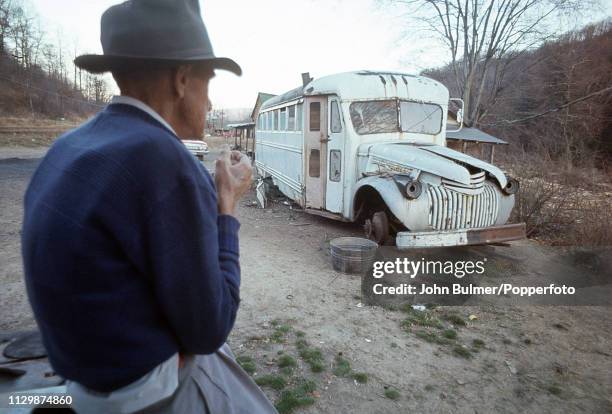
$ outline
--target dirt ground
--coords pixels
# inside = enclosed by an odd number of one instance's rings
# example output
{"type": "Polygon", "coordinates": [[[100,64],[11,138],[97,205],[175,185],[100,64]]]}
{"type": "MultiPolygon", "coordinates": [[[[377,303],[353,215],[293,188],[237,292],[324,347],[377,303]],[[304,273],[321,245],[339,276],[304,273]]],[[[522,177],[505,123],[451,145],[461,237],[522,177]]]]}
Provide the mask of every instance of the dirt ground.
{"type": "MultiPolygon", "coordinates": [[[[258,381],[276,380],[278,392],[271,385],[262,386],[266,393],[288,409],[306,413],[388,413],[407,412],[464,413],[515,412],[545,413],[550,412],[612,412],[612,314],[609,307],[585,306],[568,307],[550,306],[477,306],[440,307],[427,311],[427,317],[443,323],[445,332],[452,330],[456,338],[437,340],[417,335],[418,329],[406,329],[402,322],[414,315],[402,311],[362,305],[360,277],[333,272],[327,248],[329,240],[339,236],[362,235],[359,227],[309,215],[280,200],[265,210],[254,207],[255,196],[251,191],[239,207],[242,280],[241,294],[242,300],[236,324],[229,341],[235,353],[258,381]],[[317,362],[319,366],[314,373],[310,366],[317,362]]],[[[19,244],[23,194],[30,176],[44,150],[21,149],[0,149],[0,331],[35,327],[24,289],[19,244]]],[[[487,247],[499,252],[544,266],[552,254],[547,247],[523,240],[508,247],[487,247]]],[[[210,168],[222,139],[213,139],[211,143],[213,150],[204,163],[210,168]]]]}

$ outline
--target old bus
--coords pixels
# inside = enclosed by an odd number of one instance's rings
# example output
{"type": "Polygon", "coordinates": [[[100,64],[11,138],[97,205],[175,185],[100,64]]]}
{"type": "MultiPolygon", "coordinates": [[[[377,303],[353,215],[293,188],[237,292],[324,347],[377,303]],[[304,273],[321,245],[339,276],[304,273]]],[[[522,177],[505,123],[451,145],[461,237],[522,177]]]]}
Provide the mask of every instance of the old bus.
{"type": "Polygon", "coordinates": [[[447,147],[445,139],[449,92],[441,83],[425,77],[392,72],[356,71],[307,80],[302,86],[267,100],[262,105],[256,122],[255,141],[255,165],[261,180],[271,181],[285,195],[300,205],[307,212],[341,220],[363,223],[367,236],[379,243],[395,242],[399,248],[491,243],[524,238],[524,224],[506,224],[514,204],[514,196],[519,183],[493,165],[447,147]]]}

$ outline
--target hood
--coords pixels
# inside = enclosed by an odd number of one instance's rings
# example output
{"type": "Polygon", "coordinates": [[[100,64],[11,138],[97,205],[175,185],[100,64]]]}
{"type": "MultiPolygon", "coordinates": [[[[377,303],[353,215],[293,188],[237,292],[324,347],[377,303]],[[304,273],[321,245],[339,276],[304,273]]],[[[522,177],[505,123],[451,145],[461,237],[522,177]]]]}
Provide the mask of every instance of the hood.
{"type": "Polygon", "coordinates": [[[419,145],[404,143],[381,143],[379,144],[363,144],[359,149],[360,154],[366,154],[374,161],[385,161],[393,164],[423,171],[466,185],[470,184],[471,175],[466,166],[470,166],[487,172],[497,180],[502,189],[507,185],[507,179],[504,173],[499,168],[478,159],[446,147],[434,145],[419,145]]]}

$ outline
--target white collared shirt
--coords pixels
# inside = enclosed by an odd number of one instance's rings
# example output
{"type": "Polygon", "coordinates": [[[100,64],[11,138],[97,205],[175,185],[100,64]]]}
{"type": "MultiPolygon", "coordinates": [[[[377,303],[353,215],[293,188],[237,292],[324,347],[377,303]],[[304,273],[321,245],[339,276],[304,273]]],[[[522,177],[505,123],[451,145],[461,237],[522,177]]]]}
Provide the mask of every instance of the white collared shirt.
{"type": "Polygon", "coordinates": [[[170,125],[162,116],[149,106],[143,102],[135,98],[129,96],[121,95],[116,95],[112,97],[111,104],[121,104],[130,105],[139,109],[145,112],[151,116],[163,125],[173,133],[177,135],[173,128],[170,125]]]}
{"type": "Polygon", "coordinates": [[[157,366],[142,377],[126,386],[109,393],[103,393],[91,390],[80,384],[70,381],[66,381],[66,393],[72,397],[72,408],[78,413],[104,414],[111,413],[130,413],[141,410],[172,395],[178,387],[179,358],[177,352],[171,357],[157,366]]]}

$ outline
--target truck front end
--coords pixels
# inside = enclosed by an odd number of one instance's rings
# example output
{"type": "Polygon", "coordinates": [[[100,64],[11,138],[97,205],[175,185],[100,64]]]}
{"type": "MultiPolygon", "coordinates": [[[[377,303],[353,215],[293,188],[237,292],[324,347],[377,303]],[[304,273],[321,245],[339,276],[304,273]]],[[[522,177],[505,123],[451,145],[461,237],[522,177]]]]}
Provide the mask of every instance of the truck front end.
{"type": "Polygon", "coordinates": [[[395,233],[395,243],[399,248],[432,247],[495,243],[525,238],[524,224],[506,224],[514,205],[515,194],[519,188],[517,181],[508,177],[497,167],[443,146],[398,143],[363,144],[359,150],[361,178],[357,181],[355,196],[356,215],[362,215],[369,236],[382,243],[391,233],[395,233]],[[385,235],[384,226],[390,229],[385,235]]]}
{"type": "Polygon", "coordinates": [[[504,242],[525,237],[525,224],[507,224],[519,186],[517,181],[509,177],[497,167],[469,155],[451,149],[446,146],[446,124],[449,98],[447,89],[433,80],[420,77],[404,78],[406,82],[406,89],[397,87],[391,96],[385,88],[385,97],[355,98],[343,103],[353,141],[359,143],[354,147],[356,177],[351,190],[351,220],[363,222],[367,236],[381,244],[389,243],[395,235],[395,244],[401,248],[450,246],[504,242]]]}

